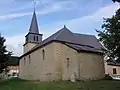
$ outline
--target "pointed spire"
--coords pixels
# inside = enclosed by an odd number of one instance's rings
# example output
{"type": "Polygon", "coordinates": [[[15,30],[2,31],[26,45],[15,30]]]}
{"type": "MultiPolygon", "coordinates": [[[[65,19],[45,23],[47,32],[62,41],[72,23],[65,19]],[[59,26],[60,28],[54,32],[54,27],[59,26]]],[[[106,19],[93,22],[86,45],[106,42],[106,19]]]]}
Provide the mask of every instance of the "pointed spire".
{"type": "Polygon", "coordinates": [[[36,16],[35,9],[34,11],[31,23],[30,27],[29,32],[34,33],[38,33],[39,35],[38,25],[36,16]]]}
{"type": "Polygon", "coordinates": [[[34,33],[40,34],[39,33],[38,25],[37,21],[35,9],[36,3],[34,0],[34,11],[31,23],[30,27],[29,32],[34,33]]]}

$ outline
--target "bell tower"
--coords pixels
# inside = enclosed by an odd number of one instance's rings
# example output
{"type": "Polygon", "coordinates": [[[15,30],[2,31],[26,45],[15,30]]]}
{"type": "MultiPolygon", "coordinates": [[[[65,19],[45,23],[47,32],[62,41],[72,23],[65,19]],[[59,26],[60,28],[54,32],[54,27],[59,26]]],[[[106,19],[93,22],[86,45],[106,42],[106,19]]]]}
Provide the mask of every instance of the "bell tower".
{"type": "Polygon", "coordinates": [[[28,52],[30,50],[35,46],[41,42],[42,40],[42,34],[39,34],[39,32],[37,20],[35,9],[34,10],[31,23],[30,26],[28,34],[25,36],[25,44],[23,45],[24,47],[24,53],[28,52]]]}

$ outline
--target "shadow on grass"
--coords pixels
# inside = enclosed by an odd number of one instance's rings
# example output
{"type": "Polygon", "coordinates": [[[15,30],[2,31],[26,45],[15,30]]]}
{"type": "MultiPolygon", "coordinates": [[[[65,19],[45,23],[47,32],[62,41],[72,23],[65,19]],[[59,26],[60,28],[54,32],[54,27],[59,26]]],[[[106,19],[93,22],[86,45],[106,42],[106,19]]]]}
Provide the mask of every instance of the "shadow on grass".
{"type": "Polygon", "coordinates": [[[58,81],[48,82],[44,82],[32,81],[22,80],[18,78],[14,78],[12,79],[1,81],[0,82],[0,90],[120,90],[120,81],[116,80],[101,80],[91,81],[83,82],[81,81],[73,83],[69,81],[58,81]]]}
{"type": "Polygon", "coordinates": [[[12,79],[2,80],[0,82],[0,86],[3,85],[1,86],[5,85],[8,85],[13,83],[17,83],[26,82],[28,80],[24,80],[17,78],[10,78],[12,79]]]}

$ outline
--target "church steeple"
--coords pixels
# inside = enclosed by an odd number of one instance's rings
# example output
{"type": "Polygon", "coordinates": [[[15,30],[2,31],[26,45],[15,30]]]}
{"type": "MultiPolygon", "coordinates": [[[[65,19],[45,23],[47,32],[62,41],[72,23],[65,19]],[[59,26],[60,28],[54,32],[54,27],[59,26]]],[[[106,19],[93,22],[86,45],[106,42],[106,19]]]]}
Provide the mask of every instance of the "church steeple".
{"type": "Polygon", "coordinates": [[[39,30],[38,26],[37,19],[36,15],[35,10],[34,10],[31,23],[30,26],[29,31],[27,35],[24,37],[26,38],[24,46],[28,44],[35,44],[32,46],[39,44],[42,40],[42,34],[39,34],[39,30]]]}
{"type": "MultiPolygon", "coordinates": [[[[39,34],[39,30],[37,20],[35,9],[35,5],[34,7],[34,10],[31,22],[28,34],[25,36],[25,40],[24,49],[24,53],[28,51],[32,48],[38,44],[42,41],[42,34],[39,34]]],[[[34,4],[35,4],[35,3],[34,2],[34,4]]]]}
{"type": "Polygon", "coordinates": [[[37,20],[35,10],[34,8],[34,11],[31,23],[29,31],[30,33],[34,33],[39,34],[39,32],[37,20]]]}
{"type": "Polygon", "coordinates": [[[24,37],[26,37],[26,43],[30,42],[31,43],[40,43],[42,40],[42,34],[39,34],[38,23],[37,24],[37,19],[36,15],[35,10],[34,10],[32,19],[29,30],[28,34],[24,37]]]}

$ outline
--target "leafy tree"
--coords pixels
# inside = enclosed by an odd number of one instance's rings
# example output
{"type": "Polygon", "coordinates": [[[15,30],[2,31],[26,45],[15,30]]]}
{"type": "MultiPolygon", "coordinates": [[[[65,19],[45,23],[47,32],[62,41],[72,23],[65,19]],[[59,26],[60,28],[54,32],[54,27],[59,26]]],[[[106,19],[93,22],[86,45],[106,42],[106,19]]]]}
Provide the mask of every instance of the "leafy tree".
{"type": "Polygon", "coordinates": [[[120,0],[111,0],[114,2],[119,2],[120,4],[120,0]]]}
{"type": "Polygon", "coordinates": [[[8,62],[7,62],[12,53],[7,51],[6,48],[6,46],[4,44],[6,40],[4,39],[5,38],[0,35],[0,73],[2,73],[4,71],[8,71],[8,67],[7,66],[8,62]]]}
{"type": "Polygon", "coordinates": [[[104,18],[104,24],[102,26],[102,30],[97,30],[99,38],[100,42],[101,41],[105,48],[104,49],[105,56],[106,54],[109,58],[110,59],[120,61],[120,9],[119,9],[115,12],[117,13],[110,18],[104,18]]]}

